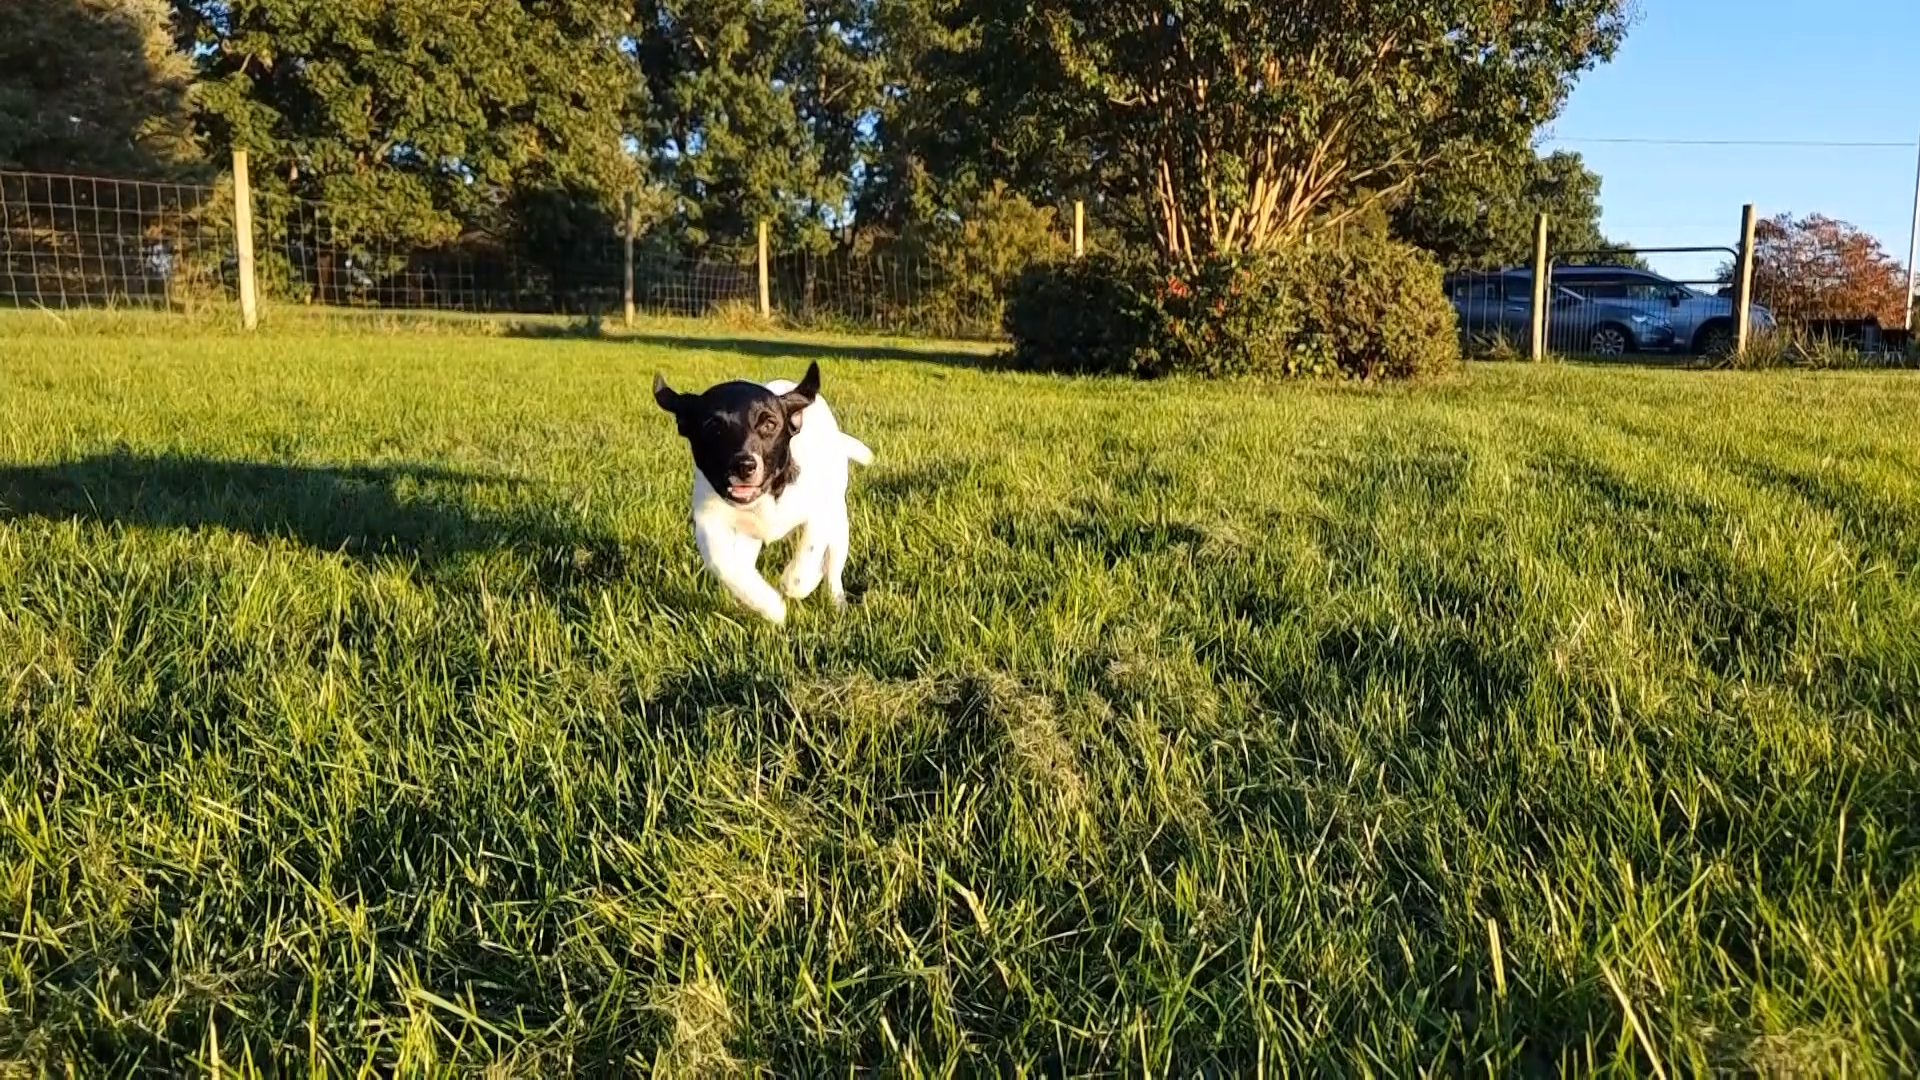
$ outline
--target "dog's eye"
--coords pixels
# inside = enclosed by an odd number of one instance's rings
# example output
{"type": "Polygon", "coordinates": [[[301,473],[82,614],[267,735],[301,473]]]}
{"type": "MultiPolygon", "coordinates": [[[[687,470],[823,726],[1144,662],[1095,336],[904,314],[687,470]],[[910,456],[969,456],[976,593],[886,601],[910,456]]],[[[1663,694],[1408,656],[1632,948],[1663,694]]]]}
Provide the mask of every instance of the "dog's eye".
{"type": "Polygon", "coordinates": [[[763,436],[770,437],[778,432],[778,420],[771,414],[766,414],[761,417],[757,424],[758,433],[763,436]]]}
{"type": "Polygon", "coordinates": [[[719,417],[715,416],[706,420],[703,426],[703,430],[710,435],[718,435],[723,433],[725,425],[723,420],[719,417]]]}

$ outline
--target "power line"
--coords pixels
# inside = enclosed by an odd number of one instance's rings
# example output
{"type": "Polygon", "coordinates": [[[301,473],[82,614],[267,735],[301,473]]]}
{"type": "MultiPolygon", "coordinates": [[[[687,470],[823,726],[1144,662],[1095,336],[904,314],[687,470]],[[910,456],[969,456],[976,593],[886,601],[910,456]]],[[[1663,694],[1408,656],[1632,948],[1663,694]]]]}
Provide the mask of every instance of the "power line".
{"type": "Polygon", "coordinates": [[[1696,139],[1639,138],[1625,137],[1547,137],[1544,142],[1570,145],[1597,144],[1702,147],[1812,148],[1899,149],[1913,150],[1918,144],[1912,141],[1776,140],[1696,139]]]}
{"type": "MultiPolygon", "coordinates": [[[[1610,223],[1608,228],[1649,230],[1682,231],[1724,230],[1730,227],[1726,222],[1715,223],[1669,222],[1629,222],[1610,223]]],[[[1877,220],[1860,220],[1848,219],[1848,224],[1867,231],[1884,230],[1905,230],[1908,223],[1877,220]]]]}

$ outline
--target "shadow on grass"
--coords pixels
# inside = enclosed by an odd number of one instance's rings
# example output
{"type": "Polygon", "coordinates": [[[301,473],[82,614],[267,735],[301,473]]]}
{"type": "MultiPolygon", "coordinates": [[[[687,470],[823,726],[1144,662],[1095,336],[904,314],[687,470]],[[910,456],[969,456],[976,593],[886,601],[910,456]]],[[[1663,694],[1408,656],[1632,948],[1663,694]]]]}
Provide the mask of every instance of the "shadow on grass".
{"type": "Polygon", "coordinates": [[[629,331],[607,332],[598,320],[562,324],[518,322],[509,325],[505,336],[526,339],[554,339],[594,341],[610,344],[638,344],[682,350],[714,352],[774,359],[921,362],[986,369],[999,366],[993,355],[949,348],[817,341],[737,335],[711,337],[658,331],[629,331]]]}
{"type": "Polygon", "coordinates": [[[1624,357],[1566,356],[1556,357],[1553,362],[1570,367],[1586,369],[1646,371],[1705,372],[1716,370],[1718,366],[1699,357],[1688,355],[1650,354],[1630,354],[1624,357]]]}
{"type": "Polygon", "coordinates": [[[989,527],[990,536],[1011,547],[1043,552],[1055,563],[1075,554],[1089,554],[1098,558],[1109,571],[1125,563],[1145,561],[1175,550],[1197,551],[1208,541],[1207,533],[1189,522],[1149,520],[1122,515],[1091,500],[1079,500],[1073,512],[1049,515],[1005,514],[995,519],[989,527]]]}
{"type": "Polygon", "coordinates": [[[115,451],[64,462],[0,466],[0,521],[28,518],[89,521],[135,527],[190,530],[220,528],[261,540],[277,539],[367,562],[386,557],[410,562],[429,575],[451,559],[510,548],[531,560],[538,585],[550,589],[611,580],[625,573],[624,545],[611,536],[569,526],[533,507],[500,512],[474,506],[467,497],[473,485],[520,484],[512,479],[415,464],[373,466],[280,464],[115,451]]]}

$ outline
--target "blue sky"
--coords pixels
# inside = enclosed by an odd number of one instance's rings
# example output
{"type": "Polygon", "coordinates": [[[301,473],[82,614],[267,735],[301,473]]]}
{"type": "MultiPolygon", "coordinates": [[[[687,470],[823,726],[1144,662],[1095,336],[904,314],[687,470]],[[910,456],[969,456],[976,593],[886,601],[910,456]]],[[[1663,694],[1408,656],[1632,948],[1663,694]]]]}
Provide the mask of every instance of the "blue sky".
{"type": "MultiPolygon", "coordinates": [[[[1643,0],[1641,14],[1615,61],[1583,77],[1562,115],[1543,134],[1543,148],[1577,150],[1602,178],[1603,228],[1611,238],[1645,247],[1728,245],[1736,243],[1741,205],[1754,202],[1759,214],[1821,212],[1873,232],[1896,259],[1906,262],[1920,132],[1920,0],[1643,0]],[[1622,139],[1656,140],[1747,140],[1905,143],[1901,148],[1693,146],[1614,144],[1587,140],[1622,139]]],[[[1717,257],[1648,256],[1657,269],[1680,276],[1711,275],[1717,257]]]]}

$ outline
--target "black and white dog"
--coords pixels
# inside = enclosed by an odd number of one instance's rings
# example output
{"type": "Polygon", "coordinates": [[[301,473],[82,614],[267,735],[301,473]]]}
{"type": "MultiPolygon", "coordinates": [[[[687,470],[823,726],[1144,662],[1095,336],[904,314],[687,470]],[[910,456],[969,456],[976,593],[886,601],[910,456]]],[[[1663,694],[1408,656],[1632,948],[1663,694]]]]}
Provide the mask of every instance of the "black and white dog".
{"type": "Polygon", "coordinates": [[[653,392],[660,407],[676,417],[679,434],[689,442],[693,458],[691,513],[695,540],[703,562],[735,598],[776,625],[785,622],[786,598],[807,598],[824,579],[836,607],[846,602],[842,578],[851,539],[846,497],[851,462],[871,465],[872,450],[840,429],[820,392],[818,364],[810,364],[800,383],[779,379],[763,385],[744,381],[722,382],[699,394],[678,394],[656,373],[653,392]],[[802,532],[777,591],[760,575],[756,563],[764,545],[782,539],[798,528],[802,532]]]}

